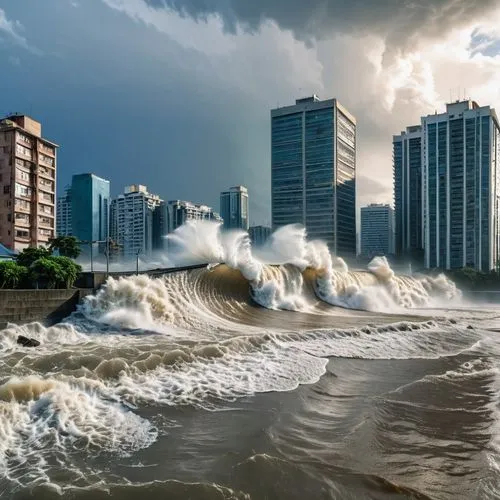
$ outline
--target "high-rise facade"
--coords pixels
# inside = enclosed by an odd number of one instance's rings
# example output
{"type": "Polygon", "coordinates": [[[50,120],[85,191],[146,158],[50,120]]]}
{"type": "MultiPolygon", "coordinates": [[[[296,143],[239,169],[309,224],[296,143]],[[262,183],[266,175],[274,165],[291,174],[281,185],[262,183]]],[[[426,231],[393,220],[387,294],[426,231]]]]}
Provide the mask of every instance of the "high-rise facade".
{"type": "Polygon", "coordinates": [[[104,251],[106,247],[105,243],[108,237],[109,229],[110,185],[108,180],[99,177],[90,173],[73,175],[71,189],[71,225],[72,235],[82,242],[81,248],[84,255],[90,252],[90,244],[94,254],[104,251]]]}
{"type": "Polygon", "coordinates": [[[422,126],[413,126],[408,128],[399,135],[393,137],[393,165],[394,187],[395,219],[395,253],[399,256],[404,256],[418,260],[423,258],[424,231],[423,226],[423,179],[424,172],[422,158],[422,126]]]}
{"type": "Polygon", "coordinates": [[[480,271],[489,271],[497,266],[499,259],[500,129],[495,111],[488,106],[480,106],[473,101],[467,100],[448,104],[445,113],[430,115],[422,118],[423,136],[424,199],[425,265],[429,268],[439,267],[448,269],[453,268],[472,267],[480,271]]]}
{"type": "Polygon", "coordinates": [[[394,212],[391,206],[386,204],[372,204],[361,208],[361,247],[360,252],[362,256],[371,258],[377,256],[386,256],[394,254],[394,212]]]}
{"type": "Polygon", "coordinates": [[[356,119],[335,99],[321,101],[315,96],[297,100],[295,105],[271,110],[271,124],[272,222],[273,230],[285,225],[298,223],[304,225],[310,239],[321,239],[329,245],[330,250],[340,255],[354,255],[356,251],[356,119]]]}
{"type": "Polygon", "coordinates": [[[25,115],[13,115],[0,120],[0,242],[11,250],[20,251],[31,246],[46,246],[55,235],[56,225],[55,214],[56,178],[56,157],[57,145],[42,137],[42,127],[40,123],[25,115]]]}
{"type": "Polygon", "coordinates": [[[264,245],[270,236],[272,232],[271,228],[266,226],[253,226],[249,228],[248,233],[253,246],[257,247],[264,245]]]}
{"type": "Polygon", "coordinates": [[[248,230],[249,226],[248,192],[247,188],[243,186],[235,186],[226,191],[221,192],[220,197],[220,213],[224,223],[224,229],[239,229],[248,230]]]}
{"type": "Polygon", "coordinates": [[[165,249],[166,245],[165,237],[168,232],[168,225],[167,204],[163,200],[153,209],[153,220],[152,231],[153,235],[152,248],[155,251],[160,251],[165,249]]]}
{"type": "Polygon", "coordinates": [[[167,227],[168,233],[170,233],[187,222],[193,220],[202,220],[213,221],[219,223],[223,222],[221,216],[210,207],[205,205],[197,204],[188,201],[172,200],[167,203],[167,227]]]}
{"type": "Polygon", "coordinates": [[[128,259],[137,255],[150,255],[154,248],[154,241],[158,241],[154,234],[154,226],[153,222],[155,209],[161,206],[162,201],[159,196],[149,193],[146,186],[140,185],[132,185],[125,188],[124,193],[111,201],[111,215],[110,219],[111,235],[114,244],[118,245],[119,253],[128,259]]]}
{"type": "Polygon", "coordinates": [[[71,190],[71,186],[66,186],[65,190],[64,195],[57,198],[57,203],[56,232],[57,236],[68,236],[72,235],[72,213],[71,190]]]}

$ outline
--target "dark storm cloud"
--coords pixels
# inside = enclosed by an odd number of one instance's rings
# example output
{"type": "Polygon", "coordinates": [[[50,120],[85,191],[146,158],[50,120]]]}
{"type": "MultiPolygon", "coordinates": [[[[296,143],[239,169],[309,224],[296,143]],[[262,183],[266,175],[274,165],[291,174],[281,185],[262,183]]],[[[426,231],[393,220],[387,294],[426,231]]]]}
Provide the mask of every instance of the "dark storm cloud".
{"type": "Polygon", "coordinates": [[[492,9],[498,7],[498,0],[142,0],[154,8],[171,8],[183,15],[198,19],[203,19],[212,14],[220,15],[228,31],[235,31],[238,24],[252,31],[257,29],[264,20],[274,20],[281,28],[292,30],[298,38],[305,40],[327,37],[336,31],[349,32],[369,32],[383,35],[392,43],[404,46],[413,42],[415,36],[436,37],[453,28],[469,22],[479,16],[484,16],[492,9]]]}

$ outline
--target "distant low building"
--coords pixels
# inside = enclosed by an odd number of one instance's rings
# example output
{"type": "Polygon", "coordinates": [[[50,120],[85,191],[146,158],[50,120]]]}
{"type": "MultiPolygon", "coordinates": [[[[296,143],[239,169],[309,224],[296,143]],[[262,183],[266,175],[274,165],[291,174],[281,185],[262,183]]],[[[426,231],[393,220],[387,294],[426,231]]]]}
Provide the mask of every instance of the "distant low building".
{"type": "Polygon", "coordinates": [[[380,204],[372,204],[361,208],[361,247],[360,252],[362,256],[370,258],[377,256],[386,256],[394,254],[394,211],[390,205],[380,204]]]}
{"type": "Polygon", "coordinates": [[[271,228],[266,226],[259,225],[250,227],[248,233],[253,246],[263,246],[267,240],[270,236],[272,232],[271,228]]]}
{"type": "Polygon", "coordinates": [[[167,232],[170,233],[174,231],[188,221],[193,220],[205,220],[221,223],[224,221],[219,214],[212,209],[214,208],[200,204],[196,204],[188,201],[172,200],[168,201],[166,210],[167,214],[167,232]]]}

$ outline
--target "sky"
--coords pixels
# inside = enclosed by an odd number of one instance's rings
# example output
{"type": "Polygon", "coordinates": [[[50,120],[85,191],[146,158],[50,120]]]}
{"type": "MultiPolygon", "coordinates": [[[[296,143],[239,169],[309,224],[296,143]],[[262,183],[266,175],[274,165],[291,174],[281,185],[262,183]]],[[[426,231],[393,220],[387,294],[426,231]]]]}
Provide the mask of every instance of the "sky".
{"type": "Polygon", "coordinates": [[[357,182],[358,206],[373,202],[392,202],[392,136],[410,125],[419,124],[421,115],[443,111],[445,103],[465,96],[500,110],[500,3],[496,0],[308,0],[85,0],[0,0],[0,117],[13,112],[25,113],[42,122],[44,136],[60,145],[58,160],[58,193],[69,183],[74,173],[91,172],[109,179],[115,196],[128,184],[141,183],[167,200],[184,199],[219,207],[219,192],[237,183],[248,186],[250,197],[251,224],[270,224],[270,108],[293,104],[296,98],[317,94],[321,99],[335,97],[357,117],[357,182]]]}

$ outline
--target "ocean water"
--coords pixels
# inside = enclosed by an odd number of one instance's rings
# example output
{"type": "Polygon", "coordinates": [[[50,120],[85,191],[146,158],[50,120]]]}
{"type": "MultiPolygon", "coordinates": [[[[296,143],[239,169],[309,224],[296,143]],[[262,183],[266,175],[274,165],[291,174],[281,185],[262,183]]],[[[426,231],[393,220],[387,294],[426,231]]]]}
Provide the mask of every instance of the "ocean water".
{"type": "Polygon", "coordinates": [[[253,251],[244,232],[221,236],[215,224],[186,225],[171,238],[170,265],[203,262],[209,266],[150,278],[144,275],[112,280],[63,323],[48,328],[39,324],[11,325],[0,333],[0,498],[72,499],[399,499],[500,498],[500,341],[500,305],[468,300],[448,279],[396,275],[384,259],[375,259],[366,270],[349,270],[342,260],[331,257],[322,242],[307,242],[302,228],[288,227],[276,232],[266,248],[253,251]],[[31,350],[15,344],[19,333],[39,340],[42,346],[31,350]]]}

